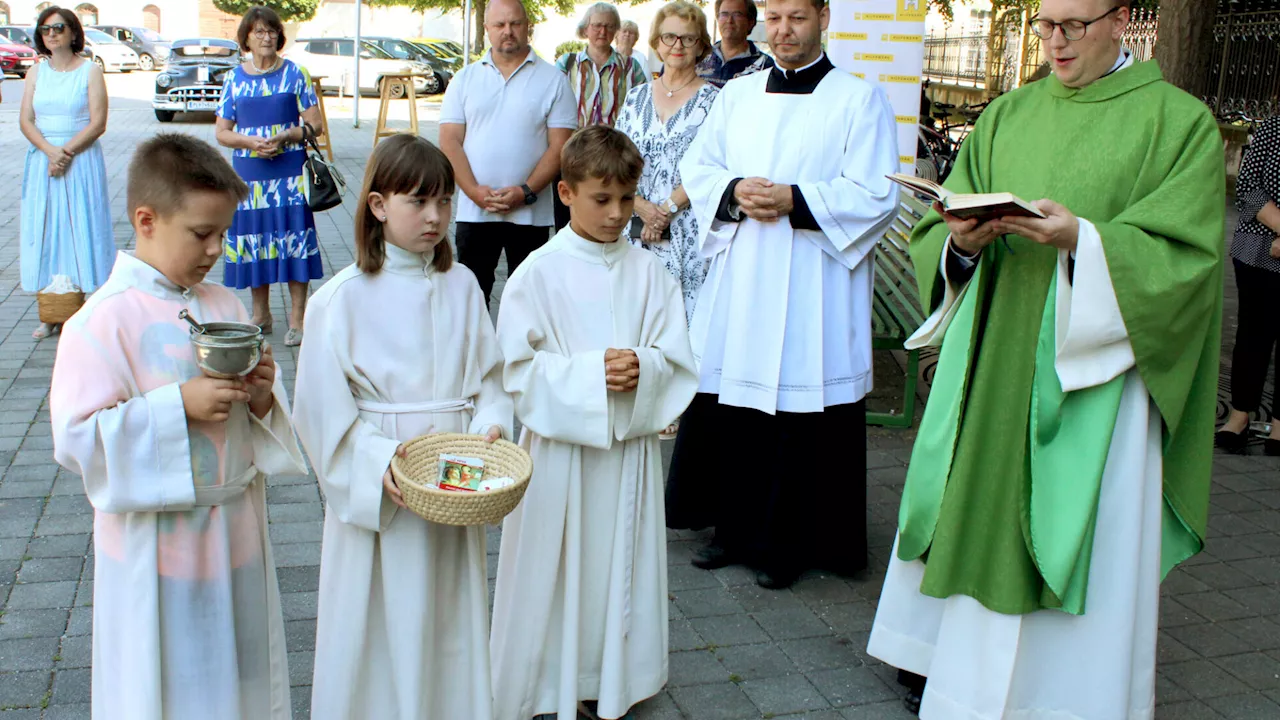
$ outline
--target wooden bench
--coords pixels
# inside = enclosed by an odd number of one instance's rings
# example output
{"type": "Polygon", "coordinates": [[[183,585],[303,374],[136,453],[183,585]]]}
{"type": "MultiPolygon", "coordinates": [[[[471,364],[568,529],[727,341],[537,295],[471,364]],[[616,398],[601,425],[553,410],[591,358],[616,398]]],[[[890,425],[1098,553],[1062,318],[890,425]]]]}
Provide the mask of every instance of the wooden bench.
{"type": "MultiPolygon", "coordinates": [[[[926,320],[927,313],[920,299],[916,277],[907,248],[912,229],[928,209],[926,205],[907,193],[901,193],[899,212],[892,225],[881,239],[875,257],[875,275],[872,310],[873,350],[903,350],[904,341],[926,320]]],[[[903,404],[900,412],[867,413],[867,424],[880,426],[909,427],[913,424],[919,366],[919,350],[909,350],[907,356],[903,404]]]]}

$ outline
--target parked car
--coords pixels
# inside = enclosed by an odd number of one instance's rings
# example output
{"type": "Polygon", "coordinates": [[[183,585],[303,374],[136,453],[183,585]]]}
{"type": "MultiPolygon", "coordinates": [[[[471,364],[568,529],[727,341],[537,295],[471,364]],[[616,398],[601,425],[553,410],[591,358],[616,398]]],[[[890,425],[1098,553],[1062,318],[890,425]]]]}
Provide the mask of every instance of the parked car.
{"type": "Polygon", "coordinates": [[[139,69],[139,57],[134,51],[116,38],[101,31],[93,29],[85,29],[85,50],[91,53],[91,58],[105,72],[120,72],[125,73],[139,69]]]}
{"type": "Polygon", "coordinates": [[[428,79],[425,90],[427,94],[439,94],[444,92],[452,78],[453,74],[450,64],[438,57],[428,49],[406,40],[388,37],[369,37],[361,38],[369,41],[397,59],[419,62],[429,66],[436,77],[428,79]]]}
{"type": "Polygon", "coordinates": [[[173,41],[163,70],[156,76],[153,106],[156,118],[161,122],[171,122],[178,112],[209,112],[217,110],[226,74],[242,63],[240,49],[236,42],[218,38],[192,38],[173,41]]]}
{"type": "Polygon", "coordinates": [[[22,44],[17,44],[4,38],[0,40],[0,73],[12,73],[24,78],[27,72],[37,61],[36,53],[32,48],[22,44]]]}
{"type": "Polygon", "coordinates": [[[171,44],[156,32],[147,28],[109,25],[99,25],[92,28],[113,36],[135,52],[139,59],[139,68],[144,71],[150,71],[162,67],[169,54],[171,44]]]}
{"type": "MultiPolygon", "coordinates": [[[[350,89],[349,77],[352,71],[355,43],[354,38],[299,38],[282,55],[308,70],[311,75],[323,76],[321,83],[322,90],[350,89]]],[[[371,42],[362,39],[359,87],[361,93],[381,93],[382,75],[404,73],[418,73],[413,82],[415,94],[426,94],[428,79],[434,75],[430,66],[417,62],[397,59],[371,42]]],[[[403,86],[396,84],[390,89],[393,97],[402,97],[405,93],[403,86]]]]}
{"type": "Polygon", "coordinates": [[[462,45],[456,41],[439,38],[409,38],[412,42],[424,44],[435,50],[440,54],[461,59],[464,55],[464,49],[462,45]]]}
{"type": "Polygon", "coordinates": [[[24,45],[33,49],[35,48],[35,31],[34,27],[26,27],[15,25],[0,25],[0,40],[6,39],[15,44],[24,45]]]}

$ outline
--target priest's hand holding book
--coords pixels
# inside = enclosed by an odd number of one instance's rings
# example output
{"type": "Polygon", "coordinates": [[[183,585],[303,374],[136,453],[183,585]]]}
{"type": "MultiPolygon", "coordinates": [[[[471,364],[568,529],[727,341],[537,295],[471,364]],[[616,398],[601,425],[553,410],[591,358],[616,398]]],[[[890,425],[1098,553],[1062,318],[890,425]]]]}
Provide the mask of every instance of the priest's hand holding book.
{"type": "Polygon", "coordinates": [[[621,350],[609,348],[604,353],[606,389],[610,391],[617,392],[633,392],[638,385],[639,373],[639,359],[634,351],[627,349],[621,350]]]}
{"type": "Polygon", "coordinates": [[[1030,204],[1042,213],[1044,217],[1007,216],[984,220],[977,217],[962,218],[948,212],[940,202],[935,201],[933,209],[942,216],[950,231],[952,245],[964,255],[974,256],[996,239],[1004,235],[1015,234],[1039,243],[1074,252],[1079,231],[1079,219],[1065,207],[1051,200],[1043,199],[1030,204]]]}

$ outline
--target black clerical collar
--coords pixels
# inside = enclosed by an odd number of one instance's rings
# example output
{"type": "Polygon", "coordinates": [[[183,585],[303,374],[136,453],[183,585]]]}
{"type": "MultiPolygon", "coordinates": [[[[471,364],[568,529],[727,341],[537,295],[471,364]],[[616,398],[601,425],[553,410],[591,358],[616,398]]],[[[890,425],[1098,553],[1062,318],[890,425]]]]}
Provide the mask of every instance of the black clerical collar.
{"type": "Polygon", "coordinates": [[[818,60],[806,67],[796,70],[784,70],[776,65],[771,69],[766,88],[766,93],[791,94],[811,94],[828,72],[835,68],[824,52],[818,60]]]}

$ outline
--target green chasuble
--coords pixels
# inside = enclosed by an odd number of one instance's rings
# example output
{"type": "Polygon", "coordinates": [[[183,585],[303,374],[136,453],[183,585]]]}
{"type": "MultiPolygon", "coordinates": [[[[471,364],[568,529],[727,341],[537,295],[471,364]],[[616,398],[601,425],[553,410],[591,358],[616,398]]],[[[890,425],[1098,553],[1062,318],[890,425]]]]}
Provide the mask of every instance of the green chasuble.
{"type": "MultiPolygon", "coordinates": [[[[1051,198],[1096,226],[1139,372],[1163,422],[1163,573],[1202,548],[1207,516],[1221,331],[1225,194],[1223,146],[1216,123],[1203,103],[1165,82],[1155,62],[1141,62],[1080,89],[1065,88],[1054,75],[992,101],[962,147],[946,187],[958,193],[1011,192],[1027,200],[1051,198]]],[[[900,512],[898,557],[927,563],[920,592],[937,598],[967,594],[995,612],[1017,615],[1048,607],[1083,614],[1097,498],[1124,379],[1064,394],[1054,369],[1054,316],[1057,250],[1013,236],[986,248],[942,345],[938,370],[913,453],[900,512]]],[[[942,297],[940,261],[948,229],[932,212],[917,227],[909,245],[922,295],[936,308],[942,297]]]]}

